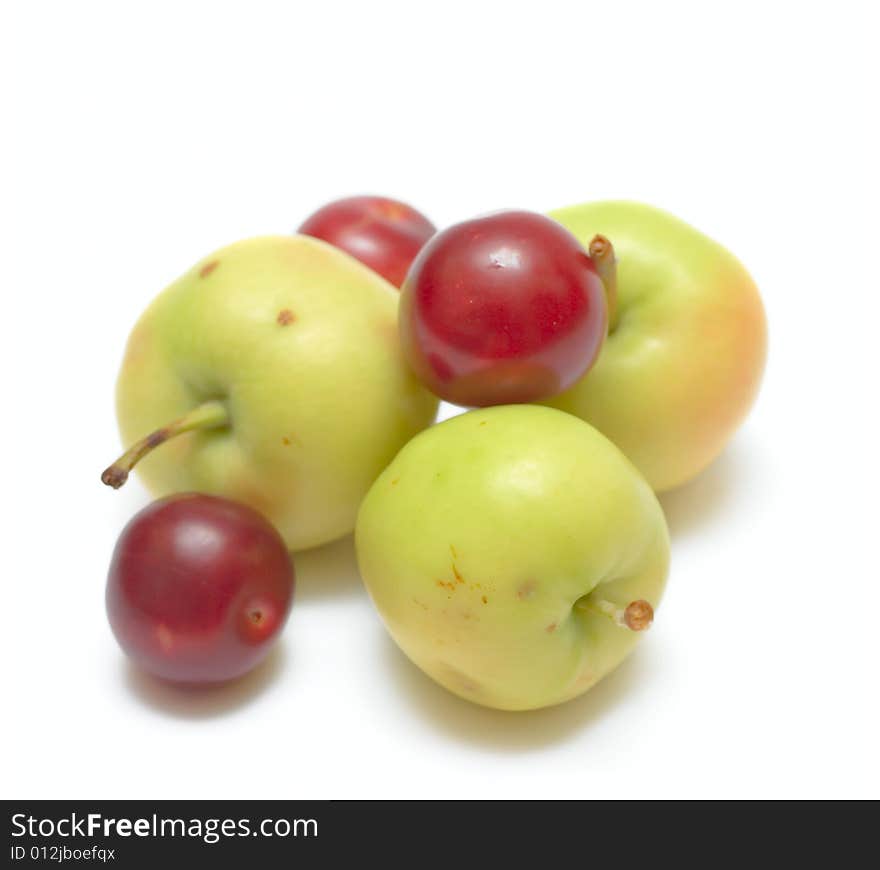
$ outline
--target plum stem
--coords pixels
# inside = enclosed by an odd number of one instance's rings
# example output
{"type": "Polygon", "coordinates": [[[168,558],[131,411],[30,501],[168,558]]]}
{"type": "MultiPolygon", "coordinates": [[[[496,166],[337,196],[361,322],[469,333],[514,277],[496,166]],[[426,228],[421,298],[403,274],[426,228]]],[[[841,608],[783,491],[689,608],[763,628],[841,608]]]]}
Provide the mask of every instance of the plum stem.
{"type": "Polygon", "coordinates": [[[608,312],[608,329],[609,335],[617,327],[618,319],[617,262],[614,248],[610,240],[601,234],[596,234],[589,244],[588,253],[594,264],[605,290],[608,312]]]}
{"type": "Polygon", "coordinates": [[[127,481],[130,472],[138,462],[151,452],[157,446],[178,435],[198,429],[218,428],[230,424],[229,413],[225,404],[217,400],[211,400],[200,405],[178,419],[156,430],[134,444],[101,474],[101,481],[116,490],[127,481]]]}
{"type": "Polygon", "coordinates": [[[577,602],[575,607],[581,611],[597,613],[610,617],[618,626],[637,632],[645,630],[653,623],[654,613],[651,604],[645,600],[641,599],[630,602],[625,608],[603,599],[593,599],[587,596],[577,602]]]}

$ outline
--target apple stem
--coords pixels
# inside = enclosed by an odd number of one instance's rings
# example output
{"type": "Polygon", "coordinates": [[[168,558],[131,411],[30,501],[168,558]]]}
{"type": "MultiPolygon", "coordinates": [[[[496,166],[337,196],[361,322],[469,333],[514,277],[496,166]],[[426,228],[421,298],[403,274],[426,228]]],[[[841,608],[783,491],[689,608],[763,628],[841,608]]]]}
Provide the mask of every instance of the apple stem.
{"type": "Polygon", "coordinates": [[[650,603],[642,599],[631,602],[624,608],[606,600],[587,597],[577,603],[576,607],[581,610],[602,614],[609,617],[619,626],[637,632],[645,630],[652,624],[654,616],[653,608],[650,603]]]}
{"type": "Polygon", "coordinates": [[[229,424],[230,420],[226,405],[222,401],[212,400],[202,404],[178,419],[156,430],[133,445],[102,473],[101,478],[102,482],[116,490],[124,484],[135,465],[156,447],[168,440],[181,434],[199,429],[217,428],[229,424]]]}
{"type": "Polygon", "coordinates": [[[618,319],[617,261],[613,245],[609,239],[601,234],[596,234],[590,242],[588,252],[595,266],[600,279],[605,289],[608,312],[608,333],[613,332],[617,325],[618,319]]]}

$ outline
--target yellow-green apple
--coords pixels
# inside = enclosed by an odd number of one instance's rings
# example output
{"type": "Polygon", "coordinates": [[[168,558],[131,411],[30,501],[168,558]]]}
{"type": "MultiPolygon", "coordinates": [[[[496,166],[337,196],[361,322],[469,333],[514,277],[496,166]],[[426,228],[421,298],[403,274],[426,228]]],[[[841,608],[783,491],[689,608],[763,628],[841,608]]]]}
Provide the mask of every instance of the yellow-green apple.
{"type": "Polygon", "coordinates": [[[453,693],[481,705],[520,711],[556,704],[585,692],[623,660],[652,619],[666,580],[669,556],[667,525],[655,494],[627,458],[597,430],[572,415],[536,405],[515,405],[475,410],[432,427],[408,443],[372,486],[361,507],[355,531],[360,572],[382,619],[399,646],[422,670],[453,693]]]}
{"type": "Polygon", "coordinates": [[[605,274],[611,277],[609,335],[595,367],[566,392],[547,400],[548,404],[586,419],[619,446],[641,471],[657,492],[682,484],[703,470],[719,453],[748,412],[758,391],[766,356],[766,320],[758,290],[743,265],[725,248],[670,214],[643,204],[624,201],[603,201],[562,209],[549,213],[591,250],[595,260],[607,251],[603,242],[610,239],[617,262],[615,294],[613,267],[605,274]]]}
{"type": "Polygon", "coordinates": [[[136,462],[146,485],[156,496],[191,490],[220,495],[251,505],[273,522],[293,550],[321,544],[352,531],[359,503],[373,481],[405,442],[434,419],[437,403],[408,370],[399,347],[397,327],[398,292],[389,283],[350,256],[321,241],[303,236],[276,236],[241,241],[204,258],[157,297],[138,321],[129,339],[117,386],[117,410],[123,441],[135,445],[103,473],[104,483],[120,486],[136,462]]]}

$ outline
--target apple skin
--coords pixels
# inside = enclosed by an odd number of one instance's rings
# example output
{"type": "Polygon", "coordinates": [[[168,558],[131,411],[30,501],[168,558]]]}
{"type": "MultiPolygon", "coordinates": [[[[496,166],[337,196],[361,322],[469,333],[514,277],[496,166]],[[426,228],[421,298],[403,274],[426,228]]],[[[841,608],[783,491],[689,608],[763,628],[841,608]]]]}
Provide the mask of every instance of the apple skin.
{"type": "Polygon", "coordinates": [[[549,213],[586,245],[597,232],[607,236],[614,246],[618,263],[618,323],[607,339],[596,365],[575,386],[545,402],[590,422],[624,451],[658,492],[673,488],[693,478],[716,458],[749,411],[759,389],[766,358],[767,330],[764,309],[756,286],[740,262],[722,246],[667,212],[634,201],[602,201],[557,210],[549,213]]]}
{"type": "Polygon", "coordinates": [[[397,326],[398,291],[364,265],[326,243],[306,236],[270,236],[240,241],[201,260],[153,301],[131,332],[117,384],[117,411],[123,443],[128,445],[213,398],[226,402],[232,422],[228,427],[182,434],[160,445],[136,467],[148,489],[157,497],[188,490],[218,495],[248,504],[266,516],[278,529],[292,550],[318,546],[352,531],[361,497],[403,444],[435,419],[437,400],[410,374],[399,345],[397,326]]]}
{"type": "Polygon", "coordinates": [[[552,409],[528,404],[477,409],[435,426],[412,439],[376,481],[361,506],[355,532],[360,573],[385,624],[402,651],[423,671],[454,694],[481,705],[508,710],[534,709],[559,703],[583,693],[619,664],[635,645],[640,634],[618,626],[607,616],[574,608],[575,603],[591,593],[620,605],[643,598],[656,608],[664,587],[669,565],[669,541],[665,518],[654,493],[629,461],[611,442],[582,420],[552,409]]]}
{"type": "Polygon", "coordinates": [[[409,267],[421,248],[436,231],[436,227],[422,214],[407,204],[387,197],[371,196],[355,196],[334,201],[324,206],[307,218],[299,228],[299,233],[322,239],[348,253],[378,273],[396,287],[402,286],[409,267]]]}

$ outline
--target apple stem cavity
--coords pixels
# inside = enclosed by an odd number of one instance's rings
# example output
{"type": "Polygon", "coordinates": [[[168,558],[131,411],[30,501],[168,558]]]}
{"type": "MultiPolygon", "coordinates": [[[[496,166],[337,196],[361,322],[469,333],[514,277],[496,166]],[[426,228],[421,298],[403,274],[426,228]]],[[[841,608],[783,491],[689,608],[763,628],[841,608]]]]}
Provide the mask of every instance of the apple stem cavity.
{"type": "Polygon", "coordinates": [[[600,234],[596,234],[589,243],[588,253],[595,266],[600,279],[605,289],[608,313],[608,333],[613,332],[617,325],[618,317],[617,262],[614,247],[608,238],[600,234]]]}
{"type": "Polygon", "coordinates": [[[102,473],[101,478],[102,482],[116,490],[124,484],[135,465],[156,447],[168,440],[184,433],[196,430],[217,428],[228,425],[230,420],[226,405],[222,401],[212,400],[202,404],[178,419],[154,431],[133,445],[102,473]]]}
{"type": "Polygon", "coordinates": [[[652,624],[654,616],[652,604],[643,599],[635,600],[623,608],[616,604],[603,599],[594,599],[586,597],[575,604],[576,608],[582,611],[602,614],[610,618],[620,627],[637,632],[645,630],[652,624]]]}

